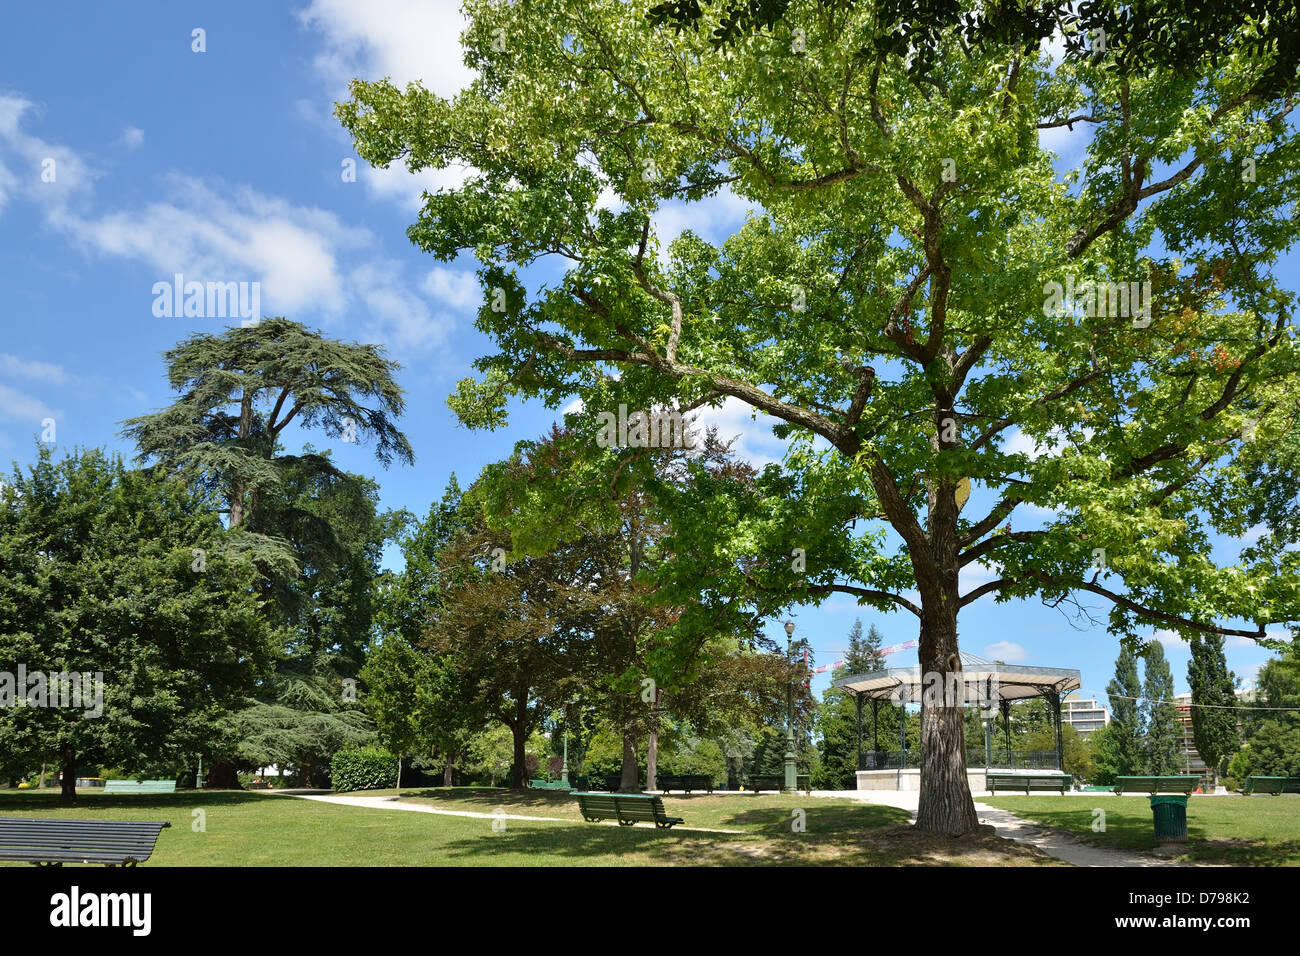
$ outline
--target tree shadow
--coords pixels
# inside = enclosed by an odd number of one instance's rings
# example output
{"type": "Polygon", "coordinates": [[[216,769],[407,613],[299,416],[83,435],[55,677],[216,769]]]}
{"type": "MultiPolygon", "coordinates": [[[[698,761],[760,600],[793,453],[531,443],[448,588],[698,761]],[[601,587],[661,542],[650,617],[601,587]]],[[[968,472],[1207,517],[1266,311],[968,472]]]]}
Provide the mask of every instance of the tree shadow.
{"type": "Polygon", "coordinates": [[[0,814],[11,812],[40,812],[93,815],[97,813],[125,810],[180,810],[192,808],[211,808],[215,806],[237,806],[269,798],[241,791],[183,790],[172,794],[96,794],[78,793],[77,802],[70,806],[61,803],[58,792],[0,791],[0,814]]]}

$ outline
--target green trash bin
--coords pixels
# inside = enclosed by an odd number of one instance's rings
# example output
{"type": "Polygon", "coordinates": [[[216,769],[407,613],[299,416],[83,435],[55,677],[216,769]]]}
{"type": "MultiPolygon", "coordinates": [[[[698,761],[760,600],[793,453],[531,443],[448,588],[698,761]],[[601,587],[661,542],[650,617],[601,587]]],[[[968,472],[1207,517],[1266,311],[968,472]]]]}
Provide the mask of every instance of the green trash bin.
{"type": "Polygon", "coordinates": [[[1189,797],[1185,795],[1153,795],[1149,797],[1153,813],[1155,836],[1158,843],[1181,843],[1187,841],[1187,822],[1186,809],[1189,797]]]}

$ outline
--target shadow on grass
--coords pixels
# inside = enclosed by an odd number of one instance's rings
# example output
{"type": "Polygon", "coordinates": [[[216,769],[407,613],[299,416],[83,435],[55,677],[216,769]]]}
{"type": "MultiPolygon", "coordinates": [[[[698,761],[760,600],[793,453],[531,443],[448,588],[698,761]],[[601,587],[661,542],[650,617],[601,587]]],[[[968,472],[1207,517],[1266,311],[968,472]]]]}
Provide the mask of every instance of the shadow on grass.
{"type": "Polygon", "coordinates": [[[441,849],[447,861],[458,865],[485,866],[521,859],[558,861],[560,865],[737,866],[767,865],[790,866],[852,866],[1051,865],[1057,863],[1034,848],[1018,845],[987,833],[956,841],[917,834],[909,825],[861,826],[854,832],[818,832],[814,824],[804,833],[709,834],[580,824],[564,824],[539,827],[510,825],[504,831],[451,841],[441,849]]]}
{"type": "Polygon", "coordinates": [[[0,790],[0,815],[7,813],[48,812],[64,815],[81,814],[92,816],[97,812],[114,812],[124,810],[175,810],[200,807],[235,806],[267,799],[258,795],[242,791],[192,790],[169,794],[107,795],[100,793],[78,792],[76,804],[69,806],[60,803],[58,792],[0,790]]]}

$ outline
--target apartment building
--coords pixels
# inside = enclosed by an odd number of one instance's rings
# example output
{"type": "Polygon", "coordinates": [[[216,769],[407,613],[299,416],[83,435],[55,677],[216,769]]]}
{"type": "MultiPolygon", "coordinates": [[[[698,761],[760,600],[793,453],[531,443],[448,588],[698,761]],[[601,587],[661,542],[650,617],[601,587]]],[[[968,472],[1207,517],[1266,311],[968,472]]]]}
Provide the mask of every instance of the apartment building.
{"type": "Polygon", "coordinates": [[[1077,692],[1071,692],[1062,701],[1062,723],[1074,726],[1079,735],[1085,739],[1094,731],[1099,729],[1109,723],[1110,716],[1107,708],[1094,698],[1083,699],[1077,692]]]}

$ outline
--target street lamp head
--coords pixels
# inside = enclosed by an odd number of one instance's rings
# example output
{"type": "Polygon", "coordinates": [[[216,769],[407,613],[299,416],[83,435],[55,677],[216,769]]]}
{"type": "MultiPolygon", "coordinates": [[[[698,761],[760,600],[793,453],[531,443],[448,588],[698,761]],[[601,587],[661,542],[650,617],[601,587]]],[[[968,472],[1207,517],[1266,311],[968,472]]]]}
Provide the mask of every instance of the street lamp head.
{"type": "Polygon", "coordinates": [[[784,625],[785,631],[788,637],[792,636],[795,629],[795,625],[793,620],[787,620],[784,625]]]}

